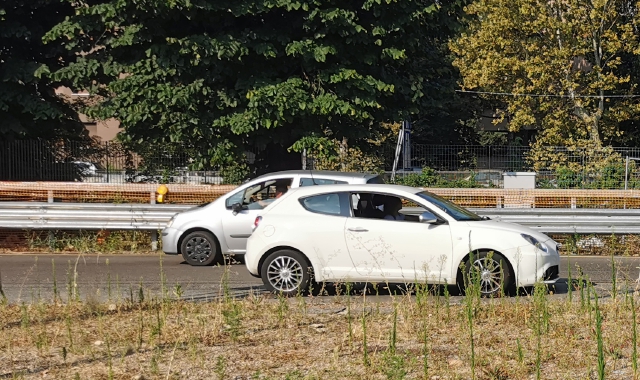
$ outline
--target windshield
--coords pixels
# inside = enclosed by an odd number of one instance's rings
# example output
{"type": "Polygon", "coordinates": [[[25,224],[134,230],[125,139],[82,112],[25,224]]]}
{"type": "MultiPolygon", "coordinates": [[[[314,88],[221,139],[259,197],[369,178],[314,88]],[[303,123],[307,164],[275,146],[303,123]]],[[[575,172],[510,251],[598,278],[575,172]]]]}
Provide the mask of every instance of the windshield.
{"type": "Polygon", "coordinates": [[[434,194],[427,192],[421,192],[416,195],[428,201],[453,218],[458,221],[479,221],[483,219],[481,217],[451,202],[434,194]]]}

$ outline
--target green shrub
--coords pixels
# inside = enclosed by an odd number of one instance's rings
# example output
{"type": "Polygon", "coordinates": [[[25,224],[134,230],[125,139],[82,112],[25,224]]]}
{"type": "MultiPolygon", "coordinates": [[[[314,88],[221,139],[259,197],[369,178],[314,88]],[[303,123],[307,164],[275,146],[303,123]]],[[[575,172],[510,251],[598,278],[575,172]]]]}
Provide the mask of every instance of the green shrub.
{"type": "Polygon", "coordinates": [[[223,183],[231,185],[237,185],[241,184],[249,177],[250,171],[247,165],[243,163],[234,163],[224,167],[223,168],[220,173],[223,178],[223,183]]]}
{"type": "Polygon", "coordinates": [[[589,188],[600,189],[618,189],[624,187],[625,171],[625,164],[621,163],[614,163],[609,165],[605,166],[599,174],[595,176],[594,180],[589,183],[589,188]]]}
{"type": "Polygon", "coordinates": [[[567,167],[558,167],[556,170],[557,187],[565,189],[582,187],[583,182],[584,178],[582,174],[578,172],[567,167]]]}
{"type": "Polygon", "coordinates": [[[412,173],[397,177],[393,183],[396,184],[414,187],[449,188],[476,188],[483,187],[482,184],[475,180],[475,176],[472,172],[469,179],[463,179],[449,180],[443,177],[435,170],[428,167],[423,168],[421,173],[412,173]]]}

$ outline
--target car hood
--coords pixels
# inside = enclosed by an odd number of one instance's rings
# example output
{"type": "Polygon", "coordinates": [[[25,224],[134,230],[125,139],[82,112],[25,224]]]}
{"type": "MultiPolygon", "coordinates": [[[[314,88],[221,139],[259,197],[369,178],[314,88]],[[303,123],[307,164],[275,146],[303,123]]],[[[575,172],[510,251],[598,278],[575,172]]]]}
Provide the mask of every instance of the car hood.
{"type": "Polygon", "coordinates": [[[507,232],[511,232],[530,235],[538,240],[538,241],[545,242],[552,239],[550,237],[540,232],[519,224],[501,221],[491,220],[484,220],[480,221],[466,222],[469,227],[474,229],[474,231],[479,228],[481,229],[484,228],[494,230],[499,230],[507,232]]]}
{"type": "Polygon", "coordinates": [[[207,203],[196,206],[195,206],[184,211],[182,211],[176,214],[176,218],[181,217],[179,218],[186,217],[191,218],[198,214],[205,213],[208,211],[205,211],[207,208],[211,203],[207,203]]]}

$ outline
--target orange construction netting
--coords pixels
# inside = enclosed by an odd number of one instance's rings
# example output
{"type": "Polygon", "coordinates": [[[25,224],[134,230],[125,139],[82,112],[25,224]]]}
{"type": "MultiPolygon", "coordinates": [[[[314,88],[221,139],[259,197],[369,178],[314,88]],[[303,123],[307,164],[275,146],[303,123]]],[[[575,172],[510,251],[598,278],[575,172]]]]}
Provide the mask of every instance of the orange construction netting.
{"type": "MultiPolygon", "coordinates": [[[[156,198],[156,191],[160,185],[156,184],[124,184],[56,182],[0,182],[0,201],[22,201],[55,202],[102,203],[152,203],[156,198]]],[[[199,204],[212,201],[235,188],[235,186],[221,185],[198,185],[170,184],[166,203],[185,204],[199,204]]]]}
{"type": "MultiPolygon", "coordinates": [[[[427,190],[444,197],[464,207],[478,208],[640,208],[640,190],[542,189],[451,188],[433,188],[427,190]]],[[[155,201],[159,184],[120,184],[98,183],[40,182],[0,182],[0,201],[74,202],[83,203],[151,203],[155,201]]],[[[212,201],[236,187],[232,185],[202,185],[168,184],[168,192],[164,203],[183,204],[199,204],[212,201]]]]}

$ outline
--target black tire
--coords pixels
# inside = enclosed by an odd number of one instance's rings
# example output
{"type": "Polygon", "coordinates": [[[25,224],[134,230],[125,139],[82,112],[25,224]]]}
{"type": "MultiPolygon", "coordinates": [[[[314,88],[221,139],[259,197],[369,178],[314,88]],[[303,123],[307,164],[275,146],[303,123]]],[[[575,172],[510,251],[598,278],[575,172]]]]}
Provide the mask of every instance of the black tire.
{"type": "Polygon", "coordinates": [[[293,250],[283,249],[272,253],[265,259],[260,270],[261,278],[266,289],[272,292],[286,296],[293,296],[305,293],[309,288],[312,278],[311,274],[312,270],[307,261],[306,257],[299,252],[293,250]]]}
{"type": "Polygon", "coordinates": [[[193,266],[205,266],[220,262],[221,254],[218,242],[214,235],[207,231],[195,231],[188,234],[182,241],[180,249],[182,256],[187,263],[193,266]]]}
{"type": "Polygon", "coordinates": [[[501,254],[493,251],[482,251],[476,252],[467,259],[464,267],[463,280],[462,284],[466,293],[466,288],[475,280],[479,285],[481,297],[497,297],[512,294],[514,287],[514,277],[508,262],[501,254]],[[472,270],[472,265],[471,261],[473,261],[476,270],[472,270]]]}

